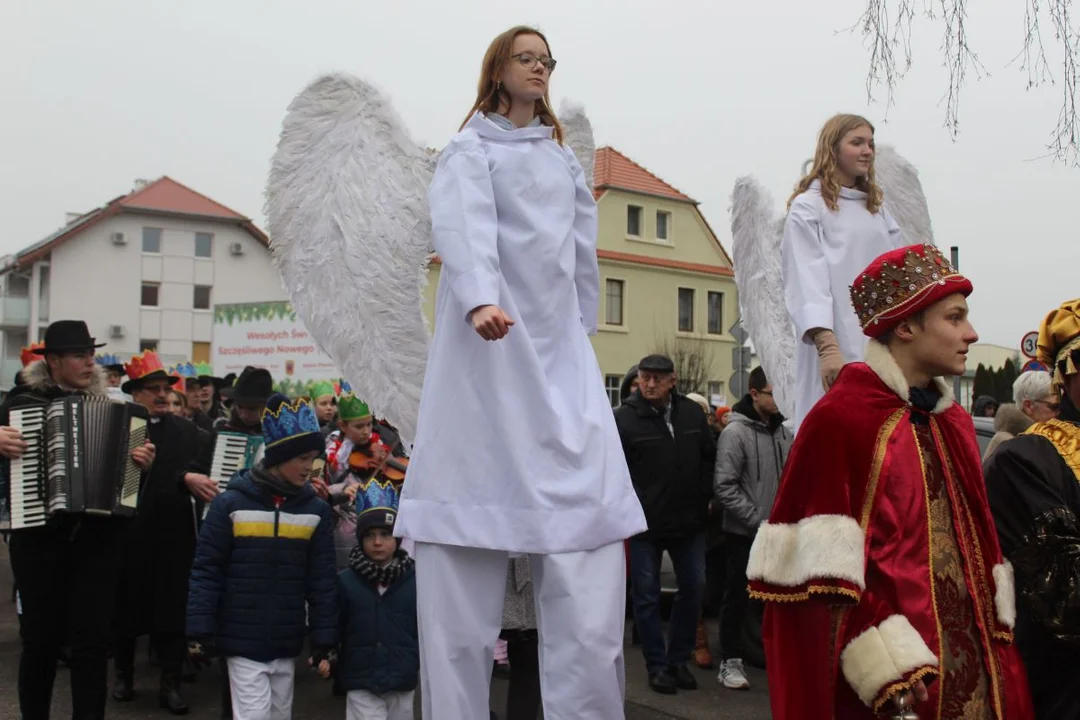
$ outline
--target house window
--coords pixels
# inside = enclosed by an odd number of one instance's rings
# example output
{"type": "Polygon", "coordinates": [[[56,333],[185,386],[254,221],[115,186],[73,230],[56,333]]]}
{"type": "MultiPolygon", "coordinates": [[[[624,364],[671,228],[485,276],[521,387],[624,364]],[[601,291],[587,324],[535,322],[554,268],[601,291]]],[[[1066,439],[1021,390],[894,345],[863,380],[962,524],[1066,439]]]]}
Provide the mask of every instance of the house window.
{"type": "Polygon", "coordinates": [[[671,214],[665,211],[657,211],[656,218],[656,239],[665,241],[669,239],[669,233],[671,214]]]}
{"type": "Polygon", "coordinates": [[[640,237],[642,224],[643,208],[639,206],[629,205],[627,208],[627,235],[634,237],[640,237]]]}
{"type": "Polygon", "coordinates": [[[619,326],[623,325],[623,310],[624,288],[624,280],[608,279],[606,282],[606,297],[605,320],[605,324],[619,326]]]}
{"type": "Polygon", "coordinates": [[[142,227],[142,252],[147,253],[153,253],[157,254],[161,252],[162,228],[142,227]]]}
{"type": "Polygon", "coordinates": [[[212,257],[212,247],[213,233],[195,232],[195,257],[208,258],[212,257]]]}
{"type": "Polygon", "coordinates": [[[694,328],[694,304],[695,290],[687,288],[678,288],[678,330],[681,332],[693,332],[694,328]]]}
{"type": "Polygon", "coordinates": [[[605,386],[612,408],[618,407],[621,403],[620,392],[623,377],[619,375],[610,375],[605,375],[605,386]]]}
{"type": "Polygon", "coordinates": [[[711,404],[713,396],[722,396],[724,393],[724,381],[708,381],[708,387],[709,401],[711,404]]]}
{"type": "Polygon", "coordinates": [[[143,282],[141,286],[141,305],[145,307],[157,307],[159,304],[159,295],[160,285],[156,283],[143,282]]]}
{"type": "Polygon", "coordinates": [[[718,292],[710,291],[707,296],[708,304],[708,326],[707,330],[709,334],[723,334],[723,292],[718,292]]]}
{"type": "Polygon", "coordinates": [[[157,340],[141,339],[139,346],[139,352],[141,353],[147,351],[157,351],[159,341],[157,340]]]}
{"type": "Polygon", "coordinates": [[[211,306],[211,286],[194,286],[193,308],[197,310],[209,310],[211,306]]]}

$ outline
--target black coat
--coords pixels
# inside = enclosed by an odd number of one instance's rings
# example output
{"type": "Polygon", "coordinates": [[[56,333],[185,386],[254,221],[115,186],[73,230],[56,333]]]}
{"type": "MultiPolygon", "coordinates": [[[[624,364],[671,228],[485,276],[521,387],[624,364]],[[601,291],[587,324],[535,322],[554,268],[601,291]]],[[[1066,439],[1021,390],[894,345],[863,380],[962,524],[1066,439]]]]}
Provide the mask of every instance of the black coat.
{"type": "Polygon", "coordinates": [[[125,554],[116,624],[121,635],[132,637],[148,633],[184,633],[188,583],[196,542],[196,528],[192,497],[182,479],[209,436],[188,420],[169,414],[151,423],[149,431],[150,440],[156,447],[155,461],[142,485],[137,514],[131,524],[125,543],[125,554]]]}
{"type": "Polygon", "coordinates": [[[662,414],[654,408],[636,391],[614,413],[635,490],[642,505],[649,529],[640,536],[651,539],[681,538],[703,531],[706,525],[709,502],[712,496],[712,480],[716,446],[704,412],[697,403],[673,393],[672,398],[671,423],[675,433],[673,437],[662,414]]]}

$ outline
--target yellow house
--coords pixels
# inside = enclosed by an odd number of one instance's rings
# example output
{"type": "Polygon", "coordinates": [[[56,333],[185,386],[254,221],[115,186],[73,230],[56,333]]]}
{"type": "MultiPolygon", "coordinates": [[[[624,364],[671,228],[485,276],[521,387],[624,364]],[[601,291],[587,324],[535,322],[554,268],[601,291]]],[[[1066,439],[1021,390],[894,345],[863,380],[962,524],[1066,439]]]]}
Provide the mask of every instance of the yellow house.
{"type": "MultiPolygon", "coordinates": [[[[732,373],[732,351],[736,343],[728,331],[738,316],[738,302],[731,261],[695,201],[616,150],[606,146],[596,152],[594,181],[599,216],[598,255],[601,278],[599,332],[592,340],[613,406],[618,404],[620,383],[626,371],[648,353],[664,352],[674,358],[678,374],[690,384],[682,389],[719,397],[719,403],[735,401],[727,395],[727,381],[732,373]]],[[[431,264],[425,311],[432,318],[440,267],[437,262],[431,264]]]]}

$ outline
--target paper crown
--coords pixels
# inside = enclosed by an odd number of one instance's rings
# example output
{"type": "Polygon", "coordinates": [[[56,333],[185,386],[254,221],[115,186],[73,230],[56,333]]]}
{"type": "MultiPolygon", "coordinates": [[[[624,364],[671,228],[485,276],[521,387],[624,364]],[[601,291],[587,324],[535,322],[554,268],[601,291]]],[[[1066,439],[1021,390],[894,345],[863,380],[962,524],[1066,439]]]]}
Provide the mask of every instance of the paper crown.
{"type": "Polygon", "coordinates": [[[268,448],[298,436],[310,433],[321,434],[316,414],[311,404],[303,399],[289,400],[278,393],[269,398],[262,416],[262,424],[265,443],[268,448]]]}
{"type": "Polygon", "coordinates": [[[198,377],[213,377],[213,367],[208,363],[200,362],[193,365],[197,376],[198,377]]]}
{"type": "Polygon", "coordinates": [[[106,353],[95,356],[95,363],[100,366],[108,368],[111,367],[118,367],[122,368],[124,364],[116,354],[106,353]]]}
{"type": "Polygon", "coordinates": [[[44,347],[44,342],[36,342],[27,347],[23,347],[20,354],[22,365],[24,368],[34,361],[43,357],[38,353],[33,352],[44,347]]]}
{"type": "Polygon", "coordinates": [[[374,527],[386,527],[393,528],[396,518],[400,496],[399,491],[391,481],[381,481],[373,477],[360,484],[357,489],[355,506],[356,516],[356,530],[358,538],[362,538],[365,532],[374,527]]]}
{"type": "Polygon", "coordinates": [[[311,388],[310,395],[313,400],[317,400],[322,397],[327,396],[335,396],[336,394],[333,383],[329,381],[316,381],[311,388]]]}
{"type": "Polygon", "coordinates": [[[850,290],[851,301],[865,335],[877,339],[891,330],[902,320],[952,294],[959,293],[969,296],[973,289],[971,282],[956,271],[934,245],[913,245],[885,253],[873,261],[856,279],[850,290]]]}
{"type": "Polygon", "coordinates": [[[156,351],[146,350],[141,354],[132,357],[129,362],[124,364],[125,375],[132,381],[139,380],[155,372],[161,372],[164,376],[168,374],[156,351]]]}
{"type": "Polygon", "coordinates": [[[1063,384],[1065,376],[1075,374],[1080,370],[1080,298],[1066,302],[1049,313],[1040,326],[1037,352],[1038,360],[1051,369],[1055,386],[1059,387],[1063,384]]]}
{"type": "Polygon", "coordinates": [[[345,422],[368,418],[372,415],[368,405],[350,392],[341,396],[338,400],[338,415],[339,419],[345,422]]]}
{"type": "Polygon", "coordinates": [[[350,383],[343,379],[339,379],[338,383],[336,385],[336,389],[339,396],[344,394],[353,392],[350,383]]]}
{"type": "Polygon", "coordinates": [[[171,374],[174,374],[179,377],[184,378],[197,378],[199,374],[195,366],[190,362],[186,362],[177,365],[172,369],[171,374]]]}

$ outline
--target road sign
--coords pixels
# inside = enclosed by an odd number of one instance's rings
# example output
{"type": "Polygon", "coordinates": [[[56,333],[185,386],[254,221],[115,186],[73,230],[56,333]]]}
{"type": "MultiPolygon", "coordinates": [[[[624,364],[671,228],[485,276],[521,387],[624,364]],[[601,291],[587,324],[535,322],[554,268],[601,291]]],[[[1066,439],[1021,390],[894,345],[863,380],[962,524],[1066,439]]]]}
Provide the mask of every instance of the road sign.
{"type": "Polygon", "coordinates": [[[749,381],[749,373],[745,371],[735,371],[728,380],[728,388],[730,389],[732,397],[741,398],[749,391],[748,385],[749,381]]]}
{"type": "Polygon", "coordinates": [[[749,368],[752,356],[751,348],[747,346],[737,346],[732,349],[732,366],[735,371],[745,370],[749,368]]]}
{"type": "Polygon", "coordinates": [[[734,325],[729,329],[729,333],[735,340],[740,345],[744,344],[749,337],[749,335],[743,326],[740,319],[736,321],[734,325]]]}
{"type": "Polygon", "coordinates": [[[1024,364],[1021,372],[1038,371],[1047,372],[1048,368],[1037,360],[1033,359],[1024,364]]]}
{"type": "Polygon", "coordinates": [[[1025,357],[1032,359],[1036,358],[1038,347],[1038,331],[1031,331],[1024,335],[1020,347],[1021,351],[1025,357]]]}

